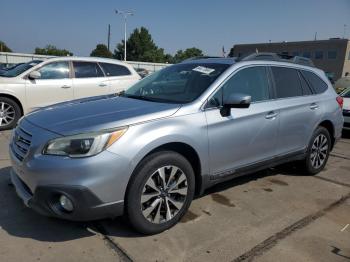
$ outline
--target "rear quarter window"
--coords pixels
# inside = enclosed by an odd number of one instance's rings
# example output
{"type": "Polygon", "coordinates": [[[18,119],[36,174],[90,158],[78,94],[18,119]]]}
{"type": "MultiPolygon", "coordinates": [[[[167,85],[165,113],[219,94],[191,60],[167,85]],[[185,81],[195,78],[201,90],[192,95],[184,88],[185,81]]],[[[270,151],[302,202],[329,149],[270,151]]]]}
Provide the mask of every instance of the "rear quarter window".
{"type": "Polygon", "coordinates": [[[302,74],[309,83],[315,92],[316,94],[320,94],[326,91],[328,87],[328,85],[318,76],[316,74],[309,71],[301,70],[302,74]]]}
{"type": "Polygon", "coordinates": [[[102,67],[107,76],[122,76],[131,75],[131,73],[128,68],[122,65],[113,64],[109,63],[100,63],[100,64],[102,67]]]}

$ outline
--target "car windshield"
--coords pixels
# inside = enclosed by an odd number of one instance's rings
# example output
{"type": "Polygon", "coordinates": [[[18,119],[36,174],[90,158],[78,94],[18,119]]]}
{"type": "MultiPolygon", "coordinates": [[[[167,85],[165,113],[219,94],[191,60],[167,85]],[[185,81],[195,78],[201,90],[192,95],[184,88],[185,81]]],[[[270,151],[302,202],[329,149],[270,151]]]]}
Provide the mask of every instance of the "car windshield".
{"type": "Polygon", "coordinates": [[[43,61],[37,60],[33,60],[33,61],[16,66],[13,68],[2,73],[1,76],[4,77],[15,77],[26,71],[39,63],[43,61]]]}
{"type": "Polygon", "coordinates": [[[201,95],[218,77],[220,75],[230,66],[229,64],[209,63],[184,63],[170,66],[156,72],[140,81],[136,84],[125,91],[121,96],[158,102],[181,103],[181,104],[193,101],[201,95]]]}
{"type": "Polygon", "coordinates": [[[349,89],[345,91],[342,95],[342,97],[346,98],[350,98],[350,87],[349,89]]]}

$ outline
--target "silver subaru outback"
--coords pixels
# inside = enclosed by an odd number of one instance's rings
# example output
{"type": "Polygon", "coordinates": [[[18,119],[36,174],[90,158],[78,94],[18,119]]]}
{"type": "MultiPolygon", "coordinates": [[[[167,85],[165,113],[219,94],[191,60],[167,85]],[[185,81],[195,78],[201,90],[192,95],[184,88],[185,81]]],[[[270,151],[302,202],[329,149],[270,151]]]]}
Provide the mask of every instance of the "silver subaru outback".
{"type": "Polygon", "coordinates": [[[150,234],[161,232],[175,225],[187,211],[194,196],[212,185],[252,172],[292,161],[297,162],[304,172],[311,175],[318,173],[325,167],[330,152],[341,133],[343,122],[341,102],[324,73],[316,68],[288,62],[250,59],[238,62],[229,58],[199,58],[168,67],[145,78],[123,93],[116,95],[90,98],[54,105],[32,113],[22,118],[13,132],[9,150],[12,162],[11,178],[19,196],[27,206],[45,215],[72,220],[89,220],[126,215],[134,228],[140,232],[150,234]]]}

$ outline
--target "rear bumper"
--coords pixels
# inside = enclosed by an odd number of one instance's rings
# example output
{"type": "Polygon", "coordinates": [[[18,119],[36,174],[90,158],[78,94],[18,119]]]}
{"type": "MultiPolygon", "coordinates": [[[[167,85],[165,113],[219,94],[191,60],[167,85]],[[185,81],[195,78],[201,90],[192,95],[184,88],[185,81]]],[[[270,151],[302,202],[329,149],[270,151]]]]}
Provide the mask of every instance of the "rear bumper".
{"type": "Polygon", "coordinates": [[[28,187],[12,169],[11,172],[11,180],[16,190],[18,196],[23,200],[24,204],[39,213],[46,216],[59,218],[76,221],[88,221],[119,216],[123,214],[124,206],[124,201],[119,201],[111,203],[104,203],[87,188],[80,186],[69,186],[65,185],[49,186],[38,186],[33,195],[28,187]],[[61,195],[65,195],[73,202],[74,210],[71,212],[67,212],[62,209],[59,204],[59,198],[61,195]]]}

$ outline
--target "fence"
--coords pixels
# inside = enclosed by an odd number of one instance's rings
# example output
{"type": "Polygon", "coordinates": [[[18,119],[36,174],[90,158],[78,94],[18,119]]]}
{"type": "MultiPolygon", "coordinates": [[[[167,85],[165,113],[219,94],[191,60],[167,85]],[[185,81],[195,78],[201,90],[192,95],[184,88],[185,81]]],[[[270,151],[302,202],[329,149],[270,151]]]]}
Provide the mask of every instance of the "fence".
{"type": "MultiPolygon", "coordinates": [[[[54,57],[54,56],[39,55],[33,54],[18,53],[0,52],[0,63],[6,64],[10,64],[23,63],[28,62],[32,60],[43,60],[54,57]]],[[[131,65],[136,69],[142,68],[147,70],[150,72],[154,72],[163,68],[170,65],[171,64],[163,63],[152,63],[148,62],[132,61],[127,61],[125,62],[131,65]]]]}

